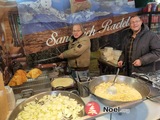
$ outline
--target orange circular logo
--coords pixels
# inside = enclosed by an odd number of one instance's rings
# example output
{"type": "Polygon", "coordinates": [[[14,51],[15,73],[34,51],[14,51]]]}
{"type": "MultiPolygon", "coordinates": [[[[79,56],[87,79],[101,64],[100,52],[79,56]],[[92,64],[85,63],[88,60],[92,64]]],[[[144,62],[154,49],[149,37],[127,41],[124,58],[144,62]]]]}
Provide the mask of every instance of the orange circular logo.
{"type": "Polygon", "coordinates": [[[88,102],[85,107],[85,111],[87,115],[92,116],[98,115],[100,111],[100,106],[97,102],[93,101],[89,102],[88,102]]]}

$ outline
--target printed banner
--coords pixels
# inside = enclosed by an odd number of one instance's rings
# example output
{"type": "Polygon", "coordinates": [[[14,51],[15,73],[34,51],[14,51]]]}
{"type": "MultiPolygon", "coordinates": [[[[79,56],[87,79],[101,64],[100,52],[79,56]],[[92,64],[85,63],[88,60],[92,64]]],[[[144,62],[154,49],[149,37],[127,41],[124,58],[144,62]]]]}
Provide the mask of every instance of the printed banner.
{"type": "Polygon", "coordinates": [[[122,29],[128,26],[129,19],[131,15],[136,13],[141,10],[131,5],[128,5],[128,0],[118,0],[120,1],[115,0],[109,1],[111,0],[17,0],[19,17],[20,17],[21,31],[22,37],[23,35],[24,47],[27,54],[33,53],[45,50],[49,48],[54,47],[58,45],[62,45],[68,42],[68,39],[71,34],[72,25],[76,23],[82,23],[85,28],[85,32],[90,38],[94,38],[113,33],[122,29]]]}

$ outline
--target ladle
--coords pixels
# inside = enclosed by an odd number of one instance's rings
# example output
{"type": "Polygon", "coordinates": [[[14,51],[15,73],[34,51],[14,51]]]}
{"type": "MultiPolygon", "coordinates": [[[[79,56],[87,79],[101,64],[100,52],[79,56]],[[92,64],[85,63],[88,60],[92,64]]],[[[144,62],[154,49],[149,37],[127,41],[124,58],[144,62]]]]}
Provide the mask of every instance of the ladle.
{"type": "Polygon", "coordinates": [[[115,76],[112,84],[107,90],[108,93],[111,94],[116,94],[117,92],[117,90],[115,86],[113,85],[116,83],[116,79],[119,73],[120,69],[121,68],[118,68],[115,76]]]}

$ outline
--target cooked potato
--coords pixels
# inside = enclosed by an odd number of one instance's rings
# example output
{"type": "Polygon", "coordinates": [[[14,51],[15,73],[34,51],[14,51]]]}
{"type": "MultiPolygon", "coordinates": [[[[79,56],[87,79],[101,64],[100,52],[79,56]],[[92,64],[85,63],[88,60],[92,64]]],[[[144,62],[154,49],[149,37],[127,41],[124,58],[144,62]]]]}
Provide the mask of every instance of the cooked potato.
{"type": "Polygon", "coordinates": [[[28,103],[27,104],[21,112],[20,112],[15,120],[77,120],[79,118],[79,114],[84,108],[85,107],[80,104],[74,99],[67,97],[69,96],[64,96],[60,94],[58,96],[50,95],[46,95],[42,98],[38,100],[32,101],[28,103]]]}
{"type": "Polygon", "coordinates": [[[115,94],[110,94],[107,92],[108,86],[109,88],[112,84],[112,82],[104,82],[95,87],[95,93],[94,91],[95,95],[96,95],[102,98],[107,99],[113,101],[132,101],[142,99],[142,97],[140,93],[134,88],[129,86],[129,85],[122,83],[115,83],[114,86],[116,87],[117,91],[117,93],[115,94]]]}

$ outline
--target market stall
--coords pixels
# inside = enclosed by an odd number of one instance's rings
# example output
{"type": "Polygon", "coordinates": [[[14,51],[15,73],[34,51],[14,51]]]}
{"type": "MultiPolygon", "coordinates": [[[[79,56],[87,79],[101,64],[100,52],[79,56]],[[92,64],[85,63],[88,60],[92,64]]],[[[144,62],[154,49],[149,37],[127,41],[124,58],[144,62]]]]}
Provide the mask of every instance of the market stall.
{"type": "MultiPolygon", "coordinates": [[[[0,1],[0,10],[5,12],[0,13],[0,47],[0,71],[2,71],[3,76],[1,76],[0,81],[4,81],[4,84],[10,89],[0,89],[0,95],[3,95],[5,101],[2,101],[0,105],[0,110],[3,110],[4,105],[6,107],[5,115],[7,115],[7,120],[15,120],[18,116],[18,120],[23,118],[28,120],[33,115],[42,117],[42,113],[46,114],[45,118],[53,120],[53,116],[58,118],[56,120],[72,120],[79,118],[83,120],[156,120],[160,119],[160,80],[160,72],[158,71],[159,67],[159,58],[154,64],[154,73],[145,73],[141,74],[133,73],[133,77],[124,76],[125,69],[121,68],[117,79],[116,84],[126,84],[125,89],[121,95],[127,91],[126,88],[130,87],[137,91],[136,95],[140,95],[140,98],[128,101],[115,100],[115,98],[111,100],[98,96],[95,92],[96,87],[101,83],[112,83],[116,72],[119,68],[117,65],[118,60],[122,52],[121,49],[123,41],[123,37],[128,29],[131,17],[142,13],[141,9],[133,7],[132,0],[125,1],[125,0],[114,1],[106,0],[61,0],[63,1],[51,0],[46,1],[40,0],[18,0],[10,2],[0,1]],[[80,22],[84,28],[84,33],[81,35],[85,35],[91,40],[91,62],[90,66],[87,66],[87,70],[89,69],[92,76],[86,77],[84,73],[81,74],[85,81],[79,81],[71,76],[71,70],[68,66],[67,59],[60,59],[60,54],[67,50],[69,41],[73,37],[72,32],[72,26],[80,22]],[[94,101],[100,106],[100,112],[96,115],[91,116],[87,113],[85,108],[88,103],[94,101]],[[30,107],[28,108],[28,103],[31,104],[31,108],[36,110],[31,112],[26,111],[27,116],[18,114],[26,109],[31,111],[30,107]],[[104,111],[104,108],[117,108],[122,111],[104,111]],[[5,91],[10,91],[11,96],[1,94],[5,91]],[[34,109],[36,105],[42,107],[41,112],[39,108],[34,109]],[[6,98],[7,96],[9,100],[13,99],[10,105],[6,98]],[[49,112],[47,111],[49,107],[49,112]]],[[[97,93],[103,92],[108,94],[107,89],[100,85],[100,89],[97,93]]],[[[81,44],[76,47],[81,48],[81,44]]],[[[127,96],[131,95],[130,91],[127,96]]],[[[136,98],[134,96],[130,98],[136,98]]],[[[3,113],[0,113],[1,117],[3,113]]]]}

